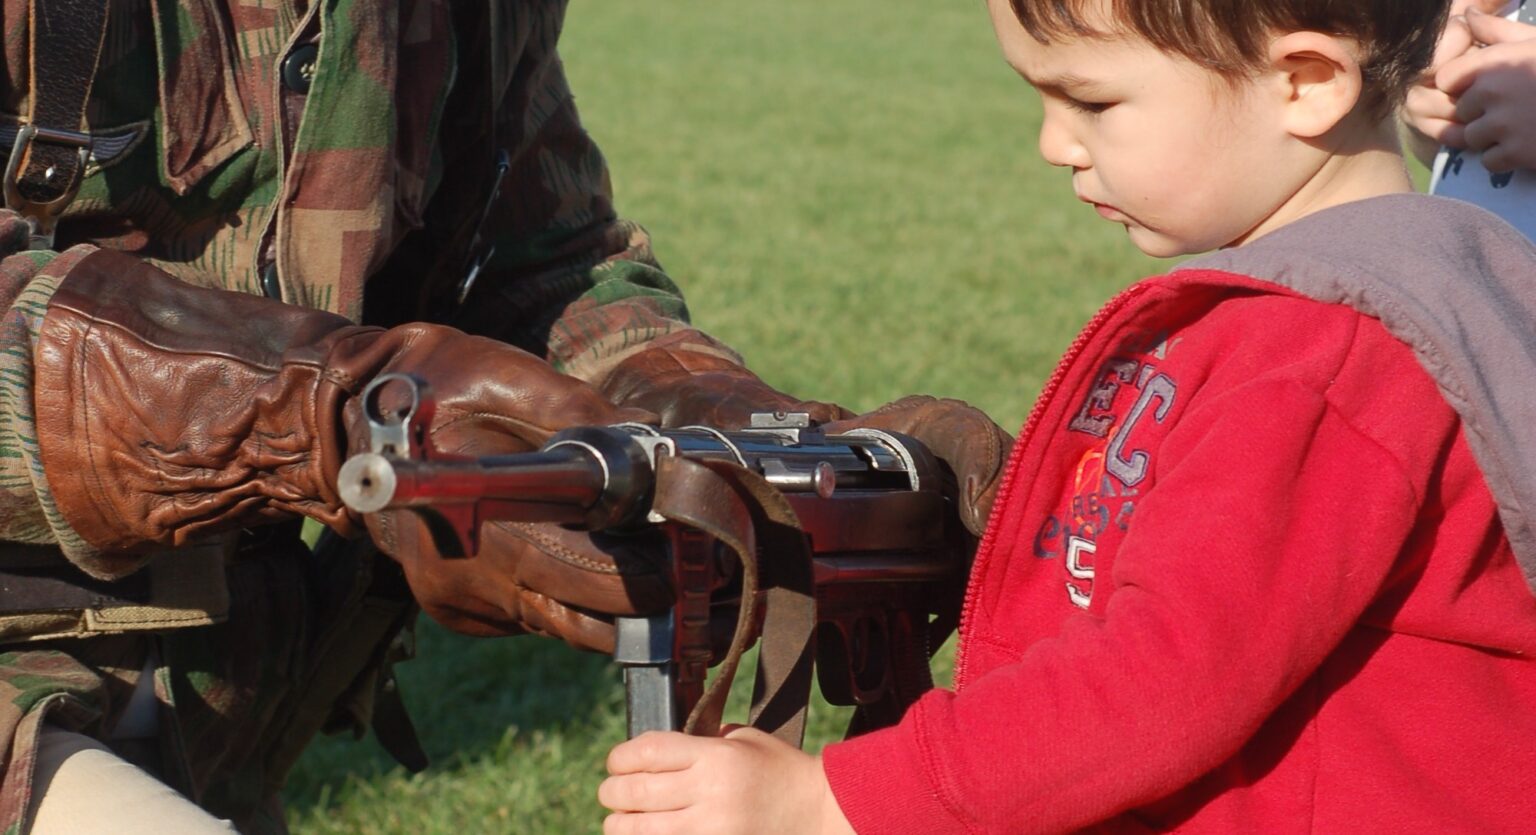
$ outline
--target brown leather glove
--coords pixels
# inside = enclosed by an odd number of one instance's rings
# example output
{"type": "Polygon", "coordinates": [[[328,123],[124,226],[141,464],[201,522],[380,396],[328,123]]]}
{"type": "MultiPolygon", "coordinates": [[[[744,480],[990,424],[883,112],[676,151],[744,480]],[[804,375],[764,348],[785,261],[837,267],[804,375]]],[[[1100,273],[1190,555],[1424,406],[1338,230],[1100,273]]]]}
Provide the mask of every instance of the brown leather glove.
{"type": "Polygon", "coordinates": [[[671,586],[658,562],[665,548],[652,534],[618,535],[573,531],[554,524],[488,523],[482,527],[480,553],[472,558],[442,557],[425,527],[409,510],[373,514],[368,525],[379,547],[402,564],[414,596],[431,617],[458,633],[489,637],[526,633],[558,638],[579,649],[612,653],[615,646],[614,615],[657,613],[672,603],[671,586]]]}
{"type": "MultiPolygon", "coordinates": [[[[561,427],[644,418],[643,413],[615,408],[593,388],[504,343],[437,326],[407,325],[388,330],[355,326],[340,317],[243,294],[191,287],[119,252],[99,251],[82,259],[59,285],[41,325],[37,348],[35,406],[44,468],[61,514],[94,551],[70,553],[77,564],[95,576],[112,579],[138,568],[148,547],[180,544],[207,533],[307,515],[347,534],[361,527],[339,502],[334,479],[344,456],[367,446],[358,394],[366,383],[382,373],[405,372],[428,380],[436,399],[433,441],[441,450],[488,455],[533,449],[561,427]]],[[[481,634],[535,631],[561,635],[583,645],[612,645],[604,625],[563,604],[615,614],[658,610],[671,596],[657,570],[632,547],[567,548],[516,528],[488,531],[480,557],[446,560],[436,553],[416,517],[403,513],[368,521],[382,548],[400,562],[424,610],[451,628],[481,634]]]]}
{"type": "Polygon", "coordinates": [[[923,443],[939,460],[953,481],[953,487],[947,491],[954,499],[957,512],[964,527],[977,538],[983,535],[1014,439],[984,413],[960,400],[914,395],[894,401],[866,414],[827,424],[824,428],[828,435],[862,427],[908,435],[923,443]]]}
{"type": "Polygon", "coordinates": [[[702,425],[727,430],[746,427],[753,412],[806,412],[818,423],[850,417],[853,413],[834,404],[802,400],[776,390],[735,360],[723,347],[700,341],[706,339],[696,331],[686,331],[655,340],[644,350],[619,363],[600,383],[601,390],[616,404],[644,409],[659,416],[663,426],[702,425]]]}
{"type": "MultiPolygon", "coordinates": [[[[407,509],[367,515],[368,529],[377,545],[402,565],[415,597],[430,616],[454,631],[483,637],[528,633],[560,638],[576,648],[611,653],[616,642],[612,616],[657,613],[672,603],[672,591],[662,564],[664,545],[656,531],[627,534],[586,533],[551,524],[493,522],[482,525],[479,552],[473,557],[444,557],[421,518],[407,509]]],[[[501,419],[476,410],[459,419],[443,418],[445,379],[456,376],[450,372],[428,375],[416,373],[431,382],[438,405],[431,432],[433,445],[441,452],[469,456],[498,455],[534,449],[565,424],[535,415],[520,416],[540,426],[524,440],[512,441],[480,424],[480,420],[501,419]]],[[[645,413],[615,408],[604,402],[591,408],[608,409],[605,418],[581,421],[587,425],[653,418],[645,413]]],[[[361,410],[352,405],[348,410],[355,452],[367,447],[361,410]]],[[[583,398],[601,396],[581,382],[561,377],[561,385],[574,384],[583,398]]],[[[471,377],[472,365],[456,377],[471,377]]]]}

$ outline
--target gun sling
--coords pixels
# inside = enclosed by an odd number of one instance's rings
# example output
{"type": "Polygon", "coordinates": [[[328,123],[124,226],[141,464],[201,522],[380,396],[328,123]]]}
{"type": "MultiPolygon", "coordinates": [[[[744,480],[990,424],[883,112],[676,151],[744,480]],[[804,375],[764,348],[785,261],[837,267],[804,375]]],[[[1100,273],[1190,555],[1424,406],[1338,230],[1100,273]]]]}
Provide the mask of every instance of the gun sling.
{"type": "Polygon", "coordinates": [[[732,641],[715,677],[683,725],[686,733],[712,735],[718,732],[724,705],[743,653],[751,645],[758,628],[758,587],[762,586],[761,646],[749,723],[799,747],[803,739],[812,675],[815,607],[811,584],[811,556],[795,515],[780,493],[759,475],[732,463],[667,457],[658,461],[656,494],[652,510],[672,521],[703,532],[730,549],[740,561],[742,576],[741,604],[732,641]],[[761,552],[773,555],[767,566],[758,561],[761,552]]]}

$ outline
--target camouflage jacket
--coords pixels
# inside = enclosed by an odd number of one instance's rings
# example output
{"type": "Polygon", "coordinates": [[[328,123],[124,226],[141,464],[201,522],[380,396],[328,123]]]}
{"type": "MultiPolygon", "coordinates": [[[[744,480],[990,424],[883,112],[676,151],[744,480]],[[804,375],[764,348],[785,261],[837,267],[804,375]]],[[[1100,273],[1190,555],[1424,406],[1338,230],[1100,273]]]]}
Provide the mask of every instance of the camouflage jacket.
{"type": "MultiPolygon", "coordinates": [[[[54,287],[89,246],[126,250],[189,283],[268,295],[378,325],[435,317],[542,354],[566,372],[592,380],[662,334],[700,352],[730,355],[729,349],[688,328],[683,299],[651,255],[645,232],[615,216],[604,160],[580,125],[556,48],[565,12],[565,0],[110,0],[108,34],[86,117],[94,142],[86,179],[60,225],[56,252],[19,252],[24,237],[13,215],[0,221],[0,300],[0,377],[0,540],[86,549],[53,508],[38,457],[30,394],[36,328],[54,287]],[[461,279],[476,258],[485,262],[465,304],[457,305],[461,279]]],[[[0,752],[8,772],[0,788],[0,832],[18,827],[25,809],[31,736],[14,730],[34,727],[47,704],[106,709],[102,670],[116,667],[31,647],[0,656],[0,752]]],[[[2,0],[5,36],[0,98],[0,152],[8,150],[29,93],[28,0],[2,0]]],[[[133,681],[132,669],[108,683],[119,689],[133,681]]]]}

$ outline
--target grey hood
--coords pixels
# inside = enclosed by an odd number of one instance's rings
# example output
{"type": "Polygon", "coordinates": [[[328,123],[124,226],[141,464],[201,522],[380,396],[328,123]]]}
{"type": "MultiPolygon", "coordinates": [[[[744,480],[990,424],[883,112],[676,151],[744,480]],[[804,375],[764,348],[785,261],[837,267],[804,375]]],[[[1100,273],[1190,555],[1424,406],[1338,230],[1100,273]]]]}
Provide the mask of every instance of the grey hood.
{"type": "Polygon", "coordinates": [[[1496,500],[1506,532],[1529,587],[1536,594],[1536,245],[1495,215],[1466,202],[1414,194],[1399,194],[1364,200],[1320,211],[1242,246],[1201,256],[1182,264],[1179,269],[1217,269],[1270,281],[1322,302],[1346,304],[1382,322],[1391,333],[1410,346],[1460,417],[1471,449],[1496,500]]]}

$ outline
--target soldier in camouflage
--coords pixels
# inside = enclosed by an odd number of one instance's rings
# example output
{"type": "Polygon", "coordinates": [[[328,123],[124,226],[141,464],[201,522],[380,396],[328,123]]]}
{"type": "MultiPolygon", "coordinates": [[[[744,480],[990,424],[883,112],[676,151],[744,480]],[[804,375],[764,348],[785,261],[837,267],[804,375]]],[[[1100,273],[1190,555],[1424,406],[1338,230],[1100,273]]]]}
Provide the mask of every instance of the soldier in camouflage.
{"type": "MultiPolygon", "coordinates": [[[[0,765],[0,833],[27,831],[54,764],[38,752],[61,731],[92,741],[244,832],[284,830],[278,794],[287,770],[316,732],[372,727],[403,762],[423,764],[387,679],[393,639],[420,607],[450,628],[475,635],[549,634],[586,649],[611,649],[609,615],[659,609],[669,595],[648,551],[618,548],[555,527],[500,525],[485,532],[484,558],[444,561],[409,517],[355,518],[338,503],[333,478],[342,458],[365,444],[355,395],[376,374],[399,370],[427,378],[441,402],[433,430],[438,446],[482,454],[529,449],[563,426],[630,419],[739,424],[750,410],[798,407],[829,419],[846,413],[777,393],[744,368],[732,350],[690,326],[681,294],[652,257],[645,231],[615,217],[604,161],[580,126],[557,52],[564,0],[99,0],[109,6],[104,40],[82,127],[91,136],[88,170],[48,249],[29,249],[35,229],[18,213],[0,209],[0,375],[0,765]],[[328,532],[311,548],[298,535],[303,517],[324,523],[328,532]]],[[[973,529],[984,518],[1007,437],[964,404],[919,397],[881,411],[871,422],[928,440],[957,472],[962,513],[973,529]]],[[[4,0],[4,80],[0,84],[0,149],[10,148],[34,103],[32,39],[42,0],[4,0]]]]}

